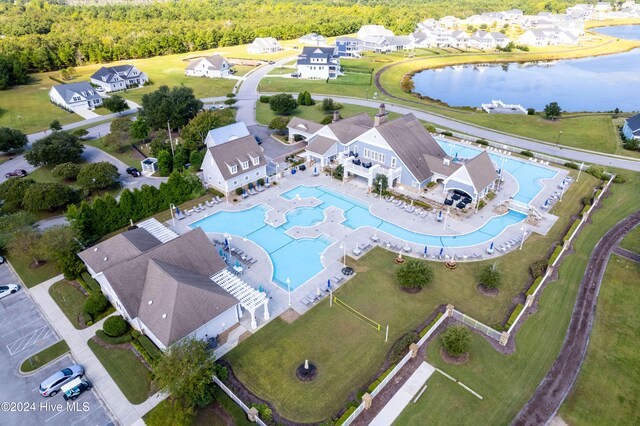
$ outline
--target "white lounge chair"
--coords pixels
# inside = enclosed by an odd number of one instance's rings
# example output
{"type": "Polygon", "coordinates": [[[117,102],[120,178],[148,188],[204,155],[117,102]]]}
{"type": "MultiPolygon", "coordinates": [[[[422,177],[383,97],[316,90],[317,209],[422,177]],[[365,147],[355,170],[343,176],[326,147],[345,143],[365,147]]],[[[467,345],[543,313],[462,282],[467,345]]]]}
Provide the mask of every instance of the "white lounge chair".
{"type": "Polygon", "coordinates": [[[206,200],[205,203],[208,207],[213,207],[214,205],[215,204],[211,201],[210,200],[206,200]]]}

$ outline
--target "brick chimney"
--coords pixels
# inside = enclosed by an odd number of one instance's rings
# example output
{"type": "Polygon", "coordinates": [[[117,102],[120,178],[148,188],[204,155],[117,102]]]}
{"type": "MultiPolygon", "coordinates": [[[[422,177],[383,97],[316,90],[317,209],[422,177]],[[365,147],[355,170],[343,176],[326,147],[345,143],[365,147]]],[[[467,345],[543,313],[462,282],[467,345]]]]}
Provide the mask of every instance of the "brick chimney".
{"type": "Polygon", "coordinates": [[[333,117],[332,122],[336,122],[340,120],[340,117],[339,110],[334,110],[333,115],[333,117]]]}
{"type": "Polygon", "coordinates": [[[388,120],[388,112],[386,112],[385,104],[383,102],[379,107],[379,113],[375,115],[374,120],[374,127],[376,127],[387,122],[388,120]]]}

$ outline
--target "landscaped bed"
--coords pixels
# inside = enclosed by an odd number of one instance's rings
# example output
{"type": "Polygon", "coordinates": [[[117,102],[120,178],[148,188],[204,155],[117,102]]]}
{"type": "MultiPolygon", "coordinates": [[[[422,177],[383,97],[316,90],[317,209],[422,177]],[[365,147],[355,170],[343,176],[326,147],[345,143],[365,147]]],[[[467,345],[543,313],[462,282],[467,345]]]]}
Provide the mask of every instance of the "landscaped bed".
{"type": "Polygon", "coordinates": [[[20,367],[20,371],[24,373],[28,373],[36,370],[47,364],[70,350],[65,340],[61,340],[38,353],[26,359],[20,367]]]}

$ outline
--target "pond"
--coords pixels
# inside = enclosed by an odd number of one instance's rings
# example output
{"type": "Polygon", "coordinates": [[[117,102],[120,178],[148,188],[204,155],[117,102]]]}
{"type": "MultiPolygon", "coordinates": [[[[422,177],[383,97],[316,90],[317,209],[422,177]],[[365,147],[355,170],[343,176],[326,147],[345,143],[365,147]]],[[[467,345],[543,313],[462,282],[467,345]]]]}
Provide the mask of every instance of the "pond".
{"type": "Polygon", "coordinates": [[[619,26],[610,26],[595,28],[591,29],[591,31],[599,33],[605,35],[619,38],[623,39],[636,40],[640,40],[640,25],[623,25],[619,26]]]}
{"type": "MultiPolygon", "coordinates": [[[[452,106],[466,106],[477,107],[492,100],[500,100],[510,104],[520,104],[526,108],[532,107],[539,111],[547,104],[556,101],[564,111],[611,111],[617,108],[623,111],[636,111],[640,109],[640,48],[627,52],[610,55],[552,62],[489,64],[459,65],[421,71],[413,77],[415,92],[433,99],[438,99],[452,106]]],[[[625,30],[621,27],[616,27],[617,31],[630,33],[640,30],[636,29],[625,30]]]]}

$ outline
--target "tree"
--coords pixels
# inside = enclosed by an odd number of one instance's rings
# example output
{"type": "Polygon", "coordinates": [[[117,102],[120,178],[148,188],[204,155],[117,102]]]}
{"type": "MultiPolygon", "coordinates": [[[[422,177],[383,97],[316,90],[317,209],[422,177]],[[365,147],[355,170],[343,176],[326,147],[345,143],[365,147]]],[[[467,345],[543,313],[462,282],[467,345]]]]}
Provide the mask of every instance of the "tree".
{"type": "Polygon", "coordinates": [[[84,150],[84,145],[79,141],[78,137],[72,135],[64,131],[56,131],[32,144],[31,150],[25,153],[25,158],[32,166],[40,166],[42,165],[50,167],[67,162],[79,163],[84,150]]]}
{"type": "Polygon", "coordinates": [[[200,112],[183,127],[181,131],[182,145],[190,151],[204,146],[206,137],[210,130],[235,123],[235,113],[230,109],[222,110],[206,110],[200,112]]]}
{"type": "Polygon", "coordinates": [[[29,228],[37,221],[34,215],[25,211],[17,211],[19,212],[0,215],[0,228],[3,232],[0,232],[0,249],[6,246],[9,240],[11,240],[16,232],[29,228]]]}
{"type": "Polygon", "coordinates": [[[274,117],[270,122],[268,128],[282,134],[286,133],[287,129],[287,126],[290,120],[291,119],[287,117],[283,117],[277,116],[279,117],[274,117]]]}
{"type": "Polygon", "coordinates": [[[62,126],[59,120],[55,119],[49,125],[50,130],[54,131],[58,131],[62,130],[62,126]]]}
{"type": "Polygon", "coordinates": [[[386,175],[382,174],[376,174],[372,183],[373,187],[372,187],[374,192],[379,192],[381,187],[382,187],[382,191],[383,193],[387,190],[388,186],[388,178],[386,175]]]}
{"type": "Polygon", "coordinates": [[[46,229],[42,232],[40,242],[40,252],[44,260],[57,260],[62,256],[69,253],[76,254],[81,248],[75,237],[73,230],[70,225],[58,225],[46,229]]]}
{"type": "Polygon", "coordinates": [[[315,101],[311,96],[310,92],[306,91],[305,90],[304,97],[304,105],[309,106],[311,106],[315,104],[315,101]]]}
{"type": "Polygon", "coordinates": [[[63,253],[58,256],[57,264],[56,266],[60,269],[64,276],[65,280],[73,280],[80,276],[86,269],[84,264],[75,253],[66,252],[68,253],[63,253]]]}
{"type": "Polygon", "coordinates": [[[125,99],[120,96],[116,95],[111,95],[111,96],[103,100],[103,106],[110,111],[114,113],[120,113],[128,109],[129,109],[128,105],[125,99]]]}
{"type": "Polygon", "coordinates": [[[416,288],[421,289],[430,283],[433,278],[433,270],[424,262],[413,259],[407,259],[396,271],[396,279],[402,288],[416,288]]]}
{"type": "Polygon", "coordinates": [[[125,117],[113,120],[110,126],[110,132],[104,139],[106,145],[111,147],[119,152],[123,152],[130,144],[130,132],[133,124],[132,121],[125,117]]]}
{"type": "Polygon", "coordinates": [[[204,151],[194,150],[195,151],[191,151],[189,158],[189,162],[191,165],[191,169],[197,171],[201,168],[205,153],[204,151]]]}
{"type": "Polygon", "coordinates": [[[26,67],[15,57],[11,57],[0,54],[0,91],[12,86],[27,83],[29,78],[26,67]]]}
{"type": "Polygon", "coordinates": [[[332,98],[324,98],[321,105],[319,107],[322,111],[327,112],[332,112],[343,108],[343,105],[335,102],[332,98]]]}
{"type": "Polygon", "coordinates": [[[64,163],[58,165],[54,167],[51,173],[55,177],[60,179],[71,180],[76,180],[79,173],[82,167],[78,164],[68,162],[64,163]]]}
{"type": "Polygon", "coordinates": [[[189,153],[182,145],[178,145],[175,150],[175,154],[173,160],[173,169],[180,171],[184,169],[185,164],[189,161],[189,153]]]}
{"type": "Polygon", "coordinates": [[[451,355],[456,357],[467,353],[469,349],[471,341],[471,333],[465,326],[459,325],[455,325],[447,328],[441,335],[442,343],[446,351],[451,355]]]}
{"type": "Polygon", "coordinates": [[[81,169],[77,179],[78,184],[84,188],[91,190],[98,189],[102,189],[113,186],[116,184],[120,175],[116,166],[108,162],[98,162],[84,165],[81,169]]]}
{"type": "Polygon", "coordinates": [[[82,138],[90,133],[87,130],[83,128],[79,128],[69,132],[73,135],[81,139],[82,138]]]}
{"type": "Polygon", "coordinates": [[[138,117],[138,119],[132,122],[130,128],[130,134],[134,139],[138,139],[144,141],[148,137],[150,128],[146,120],[142,117],[138,117]]]}
{"type": "Polygon", "coordinates": [[[166,149],[159,152],[157,157],[158,161],[158,170],[161,176],[167,176],[171,173],[172,169],[172,158],[170,153],[166,149]]]}
{"type": "Polygon", "coordinates": [[[76,190],[68,186],[57,183],[46,182],[48,183],[36,183],[28,187],[24,195],[23,204],[24,208],[30,211],[52,211],[77,201],[78,195],[76,190]]]}
{"type": "Polygon", "coordinates": [[[15,179],[8,179],[0,184],[0,200],[3,200],[5,209],[11,210],[16,209],[20,209],[23,205],[24,195],[29,187],[35,184],[34,180],[27,178],[18,179],[14,178],[15,179]]]}
{"type": "Polygon", "coordinates": [[[544,107],[544,112],[546,117],[552,119],[552,120],[560,116],[562,112],[562,110],[558,104],[557,102],[551,102],[544,107]]]}
{"type": "Polygon", "coordinates": [[[7,249],[12,255],[25,256],[32,259],[37,266],[43,259],[40,250],[40,240],[41,236],[34,228],[24,228],[14,234],[7,244],[7,249]]]}
{"type": "Polygon", "coordinates": [[[23,148],[27,144],[28,140],[27,136],[19,130],[5,127],[0,127],[0,151],[6,152],[23,148]]]}
{"type": "Polygon", "coordinates": [[[154,369],[154,375],[159,388],[169,393],[175,398],[181,400],[187,407],[204,406],[211,402],[213,398],[212,391],[213,391],[212,378],[216,370],[213,356],[208,349],[208,343],[202,340],[189,337],[172,346],[156,365],[154,369]]]}
{"type": "Polygon", "coordinates": [[[168,139],[166,136],[165,132],[158,132],[151,142],[149,143],[149,147],[152,157],[158,157],[160,152],[164,150],[170,151],[171,147],[168,139]]]}
{"type": "Polygon", "coordinates": [[[289,115],[299,106],[291,94],[282,93],[272,96],[269,101],[270,109],[275,113],[281,115],[289,115]]]}
{"type": "Polygon", "coordinates": [[[170,88],[162,85],[159,89],[142,97],[142,103],[143,109],[140,115],[145,118],[150,127],[155,129],[166,128],[167,124],[173,129],[182,127],[198,113],[202,108],[203,103],[194,97],[192,88],[182,86],[170,88]]]}
{"type": "Polygon", "coordinates": [[[298,105],[306,105],[305,100],[305,96],[304,92],[299,92],[299,93],[297,97],[297,101],[298,105]]]}
{"type": "Polygon", "coordinates": [[[495,263],[494,264],[485,266],[481,271],[479,277],[479,281],[484,287],[492,289],[496,289],[500,287],[501,283],[501,275],[495,263]]]}

